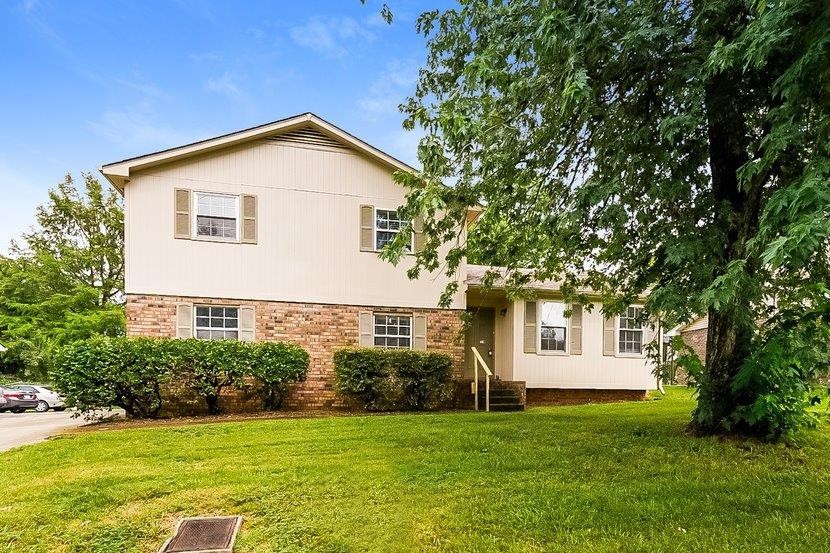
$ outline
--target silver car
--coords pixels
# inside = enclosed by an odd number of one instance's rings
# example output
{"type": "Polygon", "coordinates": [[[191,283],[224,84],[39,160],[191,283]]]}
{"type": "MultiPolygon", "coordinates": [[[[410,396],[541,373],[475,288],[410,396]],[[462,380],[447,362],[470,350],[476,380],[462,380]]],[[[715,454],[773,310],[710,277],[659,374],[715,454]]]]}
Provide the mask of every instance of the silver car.
{"type": "Polygon", "coordinates": [[[51,409],[58,411],[63,411],[66,409],[65,398],[48,386],[37,384],[17,384],[13,386],[17,389],[34,393],[38,402],[34,411],[41,412],[45,412],[51,409]]]}

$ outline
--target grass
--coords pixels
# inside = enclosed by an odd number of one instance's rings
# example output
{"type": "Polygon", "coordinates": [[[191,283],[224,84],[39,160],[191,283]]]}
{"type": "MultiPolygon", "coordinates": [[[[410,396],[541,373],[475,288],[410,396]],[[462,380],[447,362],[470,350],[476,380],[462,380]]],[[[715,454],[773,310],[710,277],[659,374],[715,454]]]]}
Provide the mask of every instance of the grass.
{"type": "Polygon", "coordinates": [[[662,401],[535,409],[522,413],[463,413],[270,420],[88,432],[0,454],[0,471],[5,476],[0,497],[0,550],[76,552],[156,551],[180,515],[244,514],[237,552],[319,551],[826,551],[830,542],[830,425],[801,434],[798,447],[688,437],[682,433],[693,405],[689,392],[675,388],[662,401]]]}

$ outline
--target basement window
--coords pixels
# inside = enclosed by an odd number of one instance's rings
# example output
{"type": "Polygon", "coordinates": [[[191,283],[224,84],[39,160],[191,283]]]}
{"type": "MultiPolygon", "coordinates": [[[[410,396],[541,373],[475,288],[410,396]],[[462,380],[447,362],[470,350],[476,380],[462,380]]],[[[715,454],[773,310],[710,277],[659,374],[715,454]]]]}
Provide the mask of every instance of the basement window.
{"type": "Polygon", "coordinates": [[[211,306],[196,306],[195,310],[196,314],[196,320],[195,329],[197,338],[211,340],[237,340],[239,336],[239,307],[211,306]]]}
{"type": "Polygon", "coordinates": [[[374,316],[374,346],[382,348],[392,348],[411,349],[412,339],[412,316],[378,314],[374,316]]]}

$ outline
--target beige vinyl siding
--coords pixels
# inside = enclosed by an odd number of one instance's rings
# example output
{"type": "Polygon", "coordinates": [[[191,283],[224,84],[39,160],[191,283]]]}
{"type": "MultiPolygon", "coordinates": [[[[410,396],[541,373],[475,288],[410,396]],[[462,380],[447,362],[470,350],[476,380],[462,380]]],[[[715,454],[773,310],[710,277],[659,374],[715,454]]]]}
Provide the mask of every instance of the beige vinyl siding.
{"type": "MultiPolygon", "coordinates": [[[[521,343],[517,343],[513,350],[512,379],[525,381],[528,388],[617,389],[645,390],[654,388],[655,380],[651,373],[652,368],[644,357],[611,357],[603,355],[603,335],[604,325],[600,303],[596,303],[591,311],[582,309],[582,353],[578,355],[541,355],[530,353],[525,353],[521,343]]],[[[524,302],[517,302],[509,312],[513,325],[513,334],[522,337],[525,328],[524,313],[524,302]]]]}
{"type": "MultiPolygon", "coordinates": [[[[126,292],[205,297],[215,297],[376,306],[433,308],[448,281],[444,276],[425,275],[418,281],[409,281],[405,273],[414,261],[409,255],[396,267],[379,259],[375,253],[360,252],[360,205],[393,210],[404,202],[406,191],[392,180],[392,170],[351,151],[261,140],[136,173],[125,188],[126,214],[126,292]],[[173,239],[173,217],[166,215],[176,188],[240,195],[249,194],[257,196],[257,243],[253,245],[173,239]]],[[[463,285],[453,300],[452,308],[464,308],[463,285]]]]}

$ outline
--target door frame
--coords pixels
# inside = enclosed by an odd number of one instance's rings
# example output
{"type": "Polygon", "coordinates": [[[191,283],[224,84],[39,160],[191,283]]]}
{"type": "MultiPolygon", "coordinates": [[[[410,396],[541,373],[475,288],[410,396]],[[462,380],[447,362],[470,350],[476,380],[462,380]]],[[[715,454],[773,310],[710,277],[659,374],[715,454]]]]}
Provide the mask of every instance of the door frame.
{"type": "Polygon", "coordinates": [[[465,368],[464,366],[465,377],[469,372],[469,377],[473,378],[473,366],[470,361],[473,357],[470,347],[479,345],[473,343],[473,336],[474,320],[484,315],[491,320],[492,333],[491,340],[493,355],[487,360],[487,351],[479,351],[487,361],[490,369],[496,375],[496,307],[483,307],[469,308],[466,311],[471,314],[469,325],[465,333],[465,368]]]}

